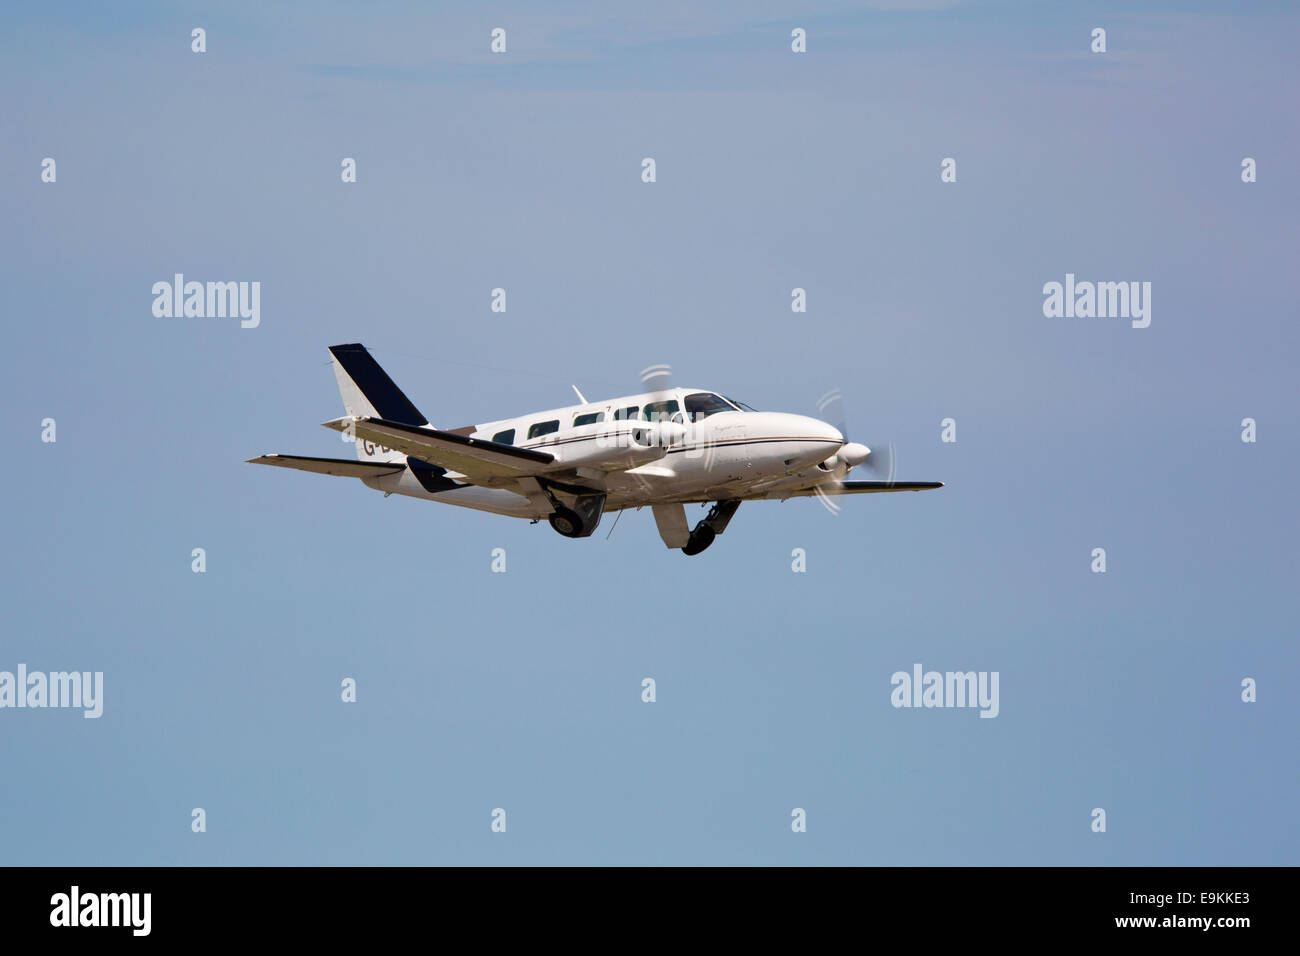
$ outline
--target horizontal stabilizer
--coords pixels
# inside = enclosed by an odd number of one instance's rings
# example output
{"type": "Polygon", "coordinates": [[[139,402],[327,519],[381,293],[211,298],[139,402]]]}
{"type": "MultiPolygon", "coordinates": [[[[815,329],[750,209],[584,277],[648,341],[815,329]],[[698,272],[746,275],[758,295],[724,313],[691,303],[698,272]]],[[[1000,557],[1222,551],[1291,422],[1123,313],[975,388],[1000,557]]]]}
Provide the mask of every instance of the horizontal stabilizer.
{"type": "Polygon", "coordinates": [[[387,464],[365,463],[354,460],[270,454],[247,460],[250,463],[270,465],[334,476],[362,478],[375,478],[405,471],[405,465],[392,463],[387,464]]]}

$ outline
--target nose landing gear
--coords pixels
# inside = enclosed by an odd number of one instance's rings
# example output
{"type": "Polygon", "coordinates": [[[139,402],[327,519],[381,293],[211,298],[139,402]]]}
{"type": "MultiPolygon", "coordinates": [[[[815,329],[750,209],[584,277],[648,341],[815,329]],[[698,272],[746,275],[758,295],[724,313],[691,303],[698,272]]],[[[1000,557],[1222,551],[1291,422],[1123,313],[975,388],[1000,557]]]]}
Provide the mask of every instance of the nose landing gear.
{"type": "Polygon", "coordinates": [[[710,546],[717,535],[722,533],[741,503],[738,499],[716,502],[705,518],[699,522],[691,533],[687,544],[680,550],[688,556],[699,554],[710,546]]]}

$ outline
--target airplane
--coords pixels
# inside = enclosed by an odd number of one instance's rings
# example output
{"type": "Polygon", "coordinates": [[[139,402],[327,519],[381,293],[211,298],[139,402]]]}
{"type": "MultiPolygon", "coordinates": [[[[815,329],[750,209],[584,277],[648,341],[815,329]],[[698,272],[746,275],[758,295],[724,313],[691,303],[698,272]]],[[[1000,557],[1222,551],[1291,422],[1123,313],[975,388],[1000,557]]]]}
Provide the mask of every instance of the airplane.
{"type": "Polygon", "coordinates": [[[666,366],[653,366],[643,378],[651,391],[590,403],[574,385],[580,404],[446,430],[432,426],[361,343],[328,347],[346,415],[323,423],[354,443],[357,460],[268,454],[247,462],[359,479],[370,489],[537,521],[545,519],[558,534],[571,538],[590,537],[605,513],[650,506],[664,545],[692,556],[701,553],[724,531],[743,501],[888,492],[919,491],[943,487],[943,482],[895,482],[891,462],[886,480],[848,480],[850,469],[882,457],[863,444],[847,441],[841,429],[814,418],[781,412],[761,412],[712,390],[670,387],[666,366]],[[690,527],[684,505],[713,503],[706,517],[690,527]]]}

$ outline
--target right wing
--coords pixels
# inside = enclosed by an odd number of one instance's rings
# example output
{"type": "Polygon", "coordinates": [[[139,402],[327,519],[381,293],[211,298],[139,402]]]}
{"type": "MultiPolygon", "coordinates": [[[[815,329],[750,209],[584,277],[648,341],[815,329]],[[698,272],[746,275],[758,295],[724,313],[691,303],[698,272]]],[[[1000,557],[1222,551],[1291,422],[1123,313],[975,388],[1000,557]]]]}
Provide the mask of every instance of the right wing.
{"type": "Polygon", "coordinates": [[[472,483],[489,487],[512,487],[518,479],[537,475],[555,462],[554,456],[547,453],[435,429],[404,424],[383,419],[346,417],[323,423],[326,427],[342,432],[352,431],[356,437],[387,447],[462,475],[472,483]]]}
{"type": "Polygon", "coordinates": [[[750,495],[738,495],[742,500],[761,499],[783,500],[790,497],[811,496],[819,494],[832,495],[918,491],[937,489],[944,486],[943,482],[921,482],[862,480],[843,480],[839,482],[827,481],[807,487],[792,489],[788,488],[771,490],[750,495]]]}

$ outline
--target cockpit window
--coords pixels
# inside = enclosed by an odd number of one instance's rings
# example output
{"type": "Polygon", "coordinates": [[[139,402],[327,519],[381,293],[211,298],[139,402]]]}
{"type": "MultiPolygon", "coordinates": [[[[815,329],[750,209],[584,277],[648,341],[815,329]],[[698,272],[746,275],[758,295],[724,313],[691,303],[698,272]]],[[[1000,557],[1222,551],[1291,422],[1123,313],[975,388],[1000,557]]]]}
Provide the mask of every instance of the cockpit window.
{"type": "Polygon", "coordinates": [[[643,407],[643,418],[647,421],[666,421],[671,419],[680,409],[679,403],[674,399],[664,401],[648,403],[643,407]]]}
{"type": "Polygon", "coordinates": [[[729,397],[725,399],[740,410],[743,411],[757,412],[758,410],[745,403],[730,399],[729,397]]]}
{"type": "Polygon", "coordinates": [[[687,395],[685,399],[685,405],[688,419],[692,421],[699,421],[715,413],[738,411],[737,407],[717,394],[700,392],[687,395]]]}

